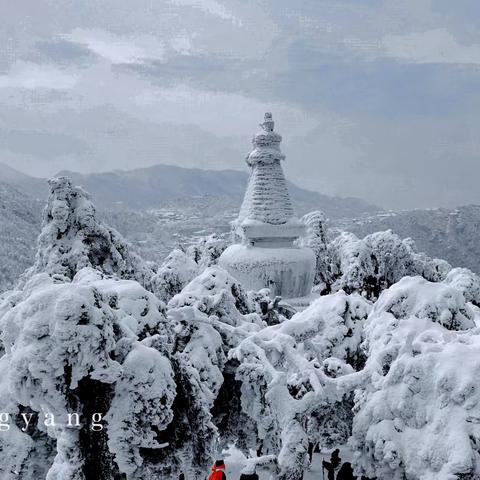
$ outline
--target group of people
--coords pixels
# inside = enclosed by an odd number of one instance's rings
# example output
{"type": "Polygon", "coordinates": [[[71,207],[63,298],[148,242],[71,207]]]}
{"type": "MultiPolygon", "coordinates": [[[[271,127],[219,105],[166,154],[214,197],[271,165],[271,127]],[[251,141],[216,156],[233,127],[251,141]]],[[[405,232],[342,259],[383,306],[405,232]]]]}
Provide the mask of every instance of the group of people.
{"type": "MultiPolygon", "coordinates": [[[[342,463],[340,456],[340,451],[337,449],[331,453],[330,461],[323,461],[322,466],[322,479],[317,480],[371,480],[363,476],[359,479],[353,474],[353,469],[350,462],[346,462],[342,463]]],[[[223,460],[217,460],[212,467],[212,471],[207,480],[227,480],[225,472],[225,464],[223,460]]],[[[258,474],[254,471],[246,473],[241,473],[239,480],[259,480],[258,474]]]]}
{"type": "MultiPolygon", "coordinates": [[[[217,460],[214,464],[212,468],[212,472],[208,478],[208,480],[226,480],[225,468],[225,464],[223,460],[217,460]]],[[[241,473],[239,480],[259,480],[258,474],[254,471],[251,473],[241,473]]]]}
{"type": "Polygon", "coordinates": [[[327,478],[324,480],[355,480],[356,478],[353,474],[353,470],[350,462],[341,463],[341,459],[339,455],[340,451],[337,449],[332,452],[331,456],[330,461],[323,461],[322,464],[323,472],[321,473],[327,472],[327,478]]]}
{"type": "Polygon", "coordinates": [[[346,462],[342,463],[339,453],[341,452],[337,449],[332,452],[329,462],[325,461],[322,462],[323,474],[323,479],[326,480],[372,480],[363,476],[359,479],[354,475],[352,466],[350,462],[346,462]],[[327,473],[326,479],[324,474],[325,470],[327,473]]]}

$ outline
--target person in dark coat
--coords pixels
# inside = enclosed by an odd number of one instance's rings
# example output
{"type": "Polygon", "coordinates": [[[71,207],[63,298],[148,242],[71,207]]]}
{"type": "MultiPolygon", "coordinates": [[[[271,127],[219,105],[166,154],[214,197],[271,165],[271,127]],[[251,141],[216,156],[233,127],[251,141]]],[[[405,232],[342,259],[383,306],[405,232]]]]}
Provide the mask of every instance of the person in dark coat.
{"type": "Polygon", "coordinates": [[[332,453],[331,455],[330,462],[335,470],[339,467],[341,463],[341,459],[339,455],[340,452],[339,449],[335,449],[332,453]]]}
{"type": "Polygon", "coordinates": [[[327,480],[335,480],[335,471],[331,463],[326,461],[323,461],[322,464],[323,469],[327,471],[327,480]]]}
{"type": "Polygon", "coordinates": [[[338,473],[337,478],[336,480],[356,480],[356,478],[358,478],[353,475],[353,470],[350,462],[345,462],[341,467],[338,473]]]}
{"type": "Polygon", "coordinates": [[[314,450],[315,445],[313,443],[309,443],[308,446],[308,452],[309,462],[312,463],[313,456],[314,450]]]}
{"type": "Polygon", "coordinates": [[[240,478],[239,480],[259,480],[259,477],[257,473],[255,472],[251,473],[241,473],[240,478]]]}
{"type": "Polygon", "coordinates": [[[339,455],[339,449],[337,449],[332,452],[329,462],[325,461],[322,462],[323,467],[327,472],[327,479],[330,480],[335,480],[335,472],[341,462],[341,459],[339,455]]]}

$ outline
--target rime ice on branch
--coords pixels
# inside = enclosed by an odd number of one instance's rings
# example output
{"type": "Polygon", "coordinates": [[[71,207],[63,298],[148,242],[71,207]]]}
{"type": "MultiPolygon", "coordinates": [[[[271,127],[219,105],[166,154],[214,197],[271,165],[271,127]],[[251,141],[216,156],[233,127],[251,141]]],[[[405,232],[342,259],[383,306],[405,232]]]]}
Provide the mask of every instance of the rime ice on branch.
{"type": "Polygon", "coordinates": [[[115,275],[124,279],[135,280],[150,290],[154,290],[151,284],[153,272],[147,264],[131,250],[128,244],[117,231],[107,226],[97,218],[96,210],[87,192],[71,183],[67,177],[57,177],[49,180],[50,193],[44,210],[42,231],[38,240],[38,248],[35,264],[23,276],[20,287],[34,275],[38,273],[47,273],[58,278],[72,279],[81,268],[90,267],[99,270],[108,275],[115,275]]]}
{"type": "Polygon", "coordinates": [[[304,233],[304,226],[295,215],[280,161],[286,157],[280,150],[281,136],[274,131],[274,124],[271,113],[265,113],[265,121],[261,124],[262,130],[254,136],[252,144],[254,148],[247,157],[247,163],[251,169],[250,178],[238,218],[232,223],[236,238],[242,242],[229,247],[220,257],[219,264],[228,271],[249,289],[258,290],[266,287],[271,289],[273,294],[289,298],[303,297],[310,293],[313,281],[315,259],[312,251],[307,248],[300,248],[294,245],[294,241],[304,233]]]}

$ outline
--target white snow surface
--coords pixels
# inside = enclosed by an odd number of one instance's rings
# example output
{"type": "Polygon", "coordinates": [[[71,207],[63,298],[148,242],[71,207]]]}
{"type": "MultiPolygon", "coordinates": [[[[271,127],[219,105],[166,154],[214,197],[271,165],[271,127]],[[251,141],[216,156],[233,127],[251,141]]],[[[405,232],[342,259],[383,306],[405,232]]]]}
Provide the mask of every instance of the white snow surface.
{"type": "Polygon", "coordinates": [[[79,187],[73,186],[67,177],[60,177],[49,180],[50,193],[43,215],[42,231],[38,239],[38,246],[35,263],[21,278],[20,287],[32,276],[39,272],[71,279],[83,267],[93,267],[107,274],[116,275],[121,278],[134,279],[152,290],[153,269],[131,250],[128,244],[119,233],[98,220],[96,210],[87,193],[79,187]]]}
{"type": "Polygon", "coordinates": [[[271,289],[274,295],[280,295],[286,298],[295,298],[308,295],[311,291],[314,277],[315,259],[313,252],[307,248],[264,248],[238,244],[228,247],[219,259],[219,265],[231,273],[243,285],[249,290],[259,290],[265,288],[271,289]]]}
{"type": "Polygon", "coordinates": [[[199,272],[199,267],[196,262],[185,253],[178,249],[174,249],[167,257],[152,278],[158,296],[164,301],[168,302],[172,297],[180,292],[186,284],[190,282],[199,272]]]}
{"type": "MultiPolygon", "coordinates": [[[[268,297],[268,291],[247,292],[241,282],[215,263],[225,246],[219,238],[209,238],[186,252],[174,250],[157,272],[133,253],[119,235],[98,221],[88,196],[64,178],[52,181],[36,263],[24,276],[17,289],[0,300],[0,338],[3,350],[0,359],[0,410],[15,418],[7,435],[0,431],[1,479],[85,480],[82,471],[87,461],[78,429],[66,427],[65,418],[85,383],[96,381],[107,389],[106,442],[119,470],[129,478],[176,478],[182,470],[189,480],[208,474],[204,466],[215,459],[223,434],[214,423],[231,415],[230,429],[244,442],[243,452],[229,450],[246,474],[257,464],[264,464],[287,480],[299,480],[308,468],[317,473],[319,456],[310,467],[306,453],[310,442],[329,447],[347,444],[357,474],[385,480],[454,480],[480,478],[480,308],[480,279],[468,269],[452,269],[447,263],[416,252],[411,241],[383,231],[360,239],[349,233],[328,240],[321,215],[315,213],[304,219],[309,229],[309,244],[317,255],[317,278],[334,292],[317,298],[304,310],[287,319],[280,313],[281,299],[268,297]],[[32,431],[22,431],[17,421],[24,410],[40,415],[55,411],[56,426],[46,426],[37,421],[32,431]],[[256,458],[255,450],[261,447],[265,458],[256,458]]],[[[258,137],[259,145],[269,138],[258,137]]]]}
{"type": "Polygon", "coordinates": [[[480,471],[477,445],[479,441],[480,397],[478,387],[480,380],[480,332],[474,325],[474,310],[466,302],[461,292],[447,285],[431,283],[418,277],[403,279],[380,296],[365,326],[365,346],[369,352],[365,369],[369,372],[370,381],[356,390],[356,407],[351,444],[356,452],[355,463],[369,475],[384,479],[408,478],[422,480],[451,480],[459,478],[477,478],[480,471]]]}
{"type": "MultiPolygon", "coordinates": [[[[12,294],[0,307],[0,325],[5,353],[0,360],[7,373],[2,379],[1,409],[15,415],[18,403],[27,406],[39,414],[54,413],[56,426],[47,429],[49,435],[57,441],[57,455],[48,474],[49,479],[79,478],[83,460],[76,453],[79,433],[65,427],[67,414],[72,412],[67,399],[67,391],[75,390],[82,379],[89,378],[116,385],[110,413],[110,441],[120,467],[127,472],[132,472],[131,464],[139,465],[139,447],[155,446],[152,427],[163,428],[172,418],[170,407],[176,391],[169,363],[164,357],[172,341],[172,327],[165,317],[164,304],[135,281],[104,278],[100,272],[91,268],[86,268],[79,271],[70,282],[62,282],[43,273],[34,275],[26,283],[23,291],[12,294]],[[150,337],[150,331],[162,333],[150,337]]],[[[0,439],[6,458],[0,469],[7,479],[10,471],[21,471],[32,452],[25,450],[22,456],[17,452],[11,455],[9,435],[1,435],[0,439]]]]}

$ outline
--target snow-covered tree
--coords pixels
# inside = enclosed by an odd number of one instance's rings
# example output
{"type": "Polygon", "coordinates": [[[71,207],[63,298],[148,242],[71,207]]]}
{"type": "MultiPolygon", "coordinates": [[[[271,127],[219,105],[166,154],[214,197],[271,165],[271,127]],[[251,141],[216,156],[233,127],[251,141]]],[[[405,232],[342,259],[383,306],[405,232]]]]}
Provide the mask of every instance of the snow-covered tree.
{"type": "Polygon", "coordinates": [[[107,274],[116,275],[122,278],[136,280],[148,289],[152,290],[151,280],[153,272],[142,259],[130,250],[129,246],[119,233],[105,225],[97,219],[96,211],[87,193],[79,187],[73,186],[70,180],[64,176],[49,180],[50,193],[44,210],[42,230],[38,240],[38,249],[34,266],[28,270],[23,277],[23,282],[36,273],[46,273],[71,279],[82,267],[91,267],[96,268],[107,274]]]}
{"type": "Polygon", "coordinates": [[[308,443],[334,443],[348,438],[352,421],[351,409],[343,408],[345,404],[352,405],[352,388],[344,390],[332,386],[335,378],[350,374],[363,367],[364,359],[361,350],[363,324],[371,307],[367,301],[357,294],[347,295],[342,291],[334,295],[324,296],[314,302],[305,310],[279,325],[268,327],[247,337],[229,354],[240,362],[236,376],[242,383],[242,408],[256,423],[263,454],[277,454],[282,479],[299,480],[307,464],[307,453],[308,443]]]}
{"type": "MultiPolygon", "coordinates": [[[[6,353],[0,360],[8,373],[5,379],[12,416],[18,416],[22,408],[29,407],[36,418],[36,428],[53,439],[56,445],[56,455],[47,475],[48,480],[93,478],[96,472],[107,478],[120,472],[133,473],[141,467],[140,448],[159,448],[155,438],[155,429],[163,429],[171,418],[171,404],[175,395],[175,385],[166,366],[173,339],[172,328],[165,316],[163,304],[135,281],[109,279],[99,272],[88,267],[81,270],[68,283],[43,274],[36,274],[28,281],[16,300],[16,305],[1,316],[2,340],[6,353]],[[106,428],[97,430],[93,424],[94,414],[115,420],[106,428]],[[68,425],[67,417],[77,412],[81,418],[79,425],[68,425]],[[44,425],[44,416],[55,416],[55,425],[44,425]],[[127,444],[127,449],[108,449],[112,441],[114,445],[127,444]]],[[[29,469],[28,456],[19,460],[14,469],[26,479],[35,477],[35,471],[29,469]]],[[[31,440],[34,445],[37,434],[32,434],[31,440]]]]}
{"type": "Polygon", "coordinates": [[[316,267],[315,272],[314,285],[320,286],[322,292],[329,293],[331,272],[330,274],[330,264],[328,254],[328,242],[326,220],[324,213],[320,211],[313,211],[303,216],[301,220],[306,226],[306,233],[301,242],[302,246],[312,249],[315,255],[316,261],[316,267]]]}
{"type": "Polygon", "coordinates": [[[382,291],[388,288],[405,276],[421,275],[428,280],[437,282],[444,280],[451,267],[447,262],[439,259],[433,259],[422,253],[417,253],[414,242],[410,239],[402,239],[390,230],[368,235],[361,240],[351,233],[342,232],[331,241],[328,245],[326,257],[330,263],[326,271],[325,277],[332,291],[344,290],[349,293],[356,291],[372,300],[376,300],[382,291]]]}
{"type": "Polygon", "coordinates": [[[155,292],[163,301],[168,302],[175,295],[179,293],[185,285],[191,281],[198,273],[199,267],[192,259],[179,249],[175,249],[169,254],[151,280],[155,286],[155,292]]]}
{"type": "Polygon", "coordinates": [[[343,290],[348,293],[356,291],[362,293],[366,293],[374,281],[374,268],[371,250],[365,242],[349,232],[343,232],[334,239],[329,245],[328,250],[331,261],[331,277],[330,281],[332,291],[343,290]]]}
{"type": "Polygon", "coordinates": [[[366,236],[363,241],[371,252],[372,261],[373,267],[370,298],[378,298],[381,291],[391,286],[405,276],[416,273],[414,269],[414,246],[410,239],[402,239],[390,230],[379,232],[366,236]]]}
{"type": "Polygon", "coordinates": [[[414,253],[413,257],[414,265],[414,270],[410,275],[419,275],[429,281],[435,282],[439,282],[445,279],[452,267],[449,263],[442,259],[428,257],[425,253],[414,253]]]}
{"type": "MultiPolygon", "coordinates": [[[[87,195],[64,178],[50,180],[51,193],[46,207],[35,265],[25,274],[16,291],[5,297],[0,306],[1,341],[5,352],[0,359],[2,378],[1,410],[13,418],[12,435],[0,435],[1,448],[8,458],[0,467],[2,478],[46,478],[50,480],[81,480],[93,478],[142,478],[151,473],[166,478],[177,478],[175,466],[199,472],[206,466],[217,435],[210,413],[215,396],[211,391],[221,385],[221,374],[214,376],[208,358],[202,355],[205,346],[212,348],[215,367],[224,356],[219,335],[214,329],[198,331],[185,343],[183,323],[177,314],[166,315],[166,305],[144,286],[155,290],[151,271],[142,260],[131,252],[121,236],[100,222],[87,195]],[[22,414],[31,420],[27,429],[21,431],[22,414]]],[[[191,325],[199,319],[196,312],[183,312],[191,325]]]]}
{"type": "Polygon", "coordinates": [[[287,304],[282,303],[282,298],[279,296],[272,297],[270,289],[265,288],[258,291],[249,291],[247,294],[250,303],[249,307],[259,315],[266,325],[274,325],[283,322],[286,318],[291,318],[296,311],[294,308],[287,304]]]}
{"type": "Polygon", "coordinates": [[[217,264],[218,259],[228,245],[227,241],[223,238],[215,234],[210,235],[205,237],[201,237],[196,243],[187,248],[187,254],[199,265],[200,269],[204,269],[210,266],[217,264]]]}
{"type": "Polygon", "coordinates": [[[480,440],[478,390],[479,380],[480,336],[474,328],[474,312],[466,302],[462,292],[442,283],[431,283],[419,277],[411,278],[407,277],[382,293],[365,325],[366,345],[368,356],[365,369],[370,378],[355,393],[355,412],[352,445],[356,452],[355,464],[360,471],[370,477],[392,480],[407,478],[424,480],[471,479],[479,478],[480,440]]]}
{"type": "Polygon", "coordinates": [[[258,331],[266,325],[259,315],[253,311],[254,307],[240,284],[224,270],[216,265],[208,268],[186,285],[182,292],[174,297],[168,304],[169,314],[177,318],[177,323],[184,325],[185,329],[181,335],[184,351],[188,352],[188,359],[201,373],[201,378],[210,394],[213,421],[219,430],[219,447],[225,447],[228,443],[236,441],[241,448],[255,447],[256,435],[253,422],[241,409],[241,399],[240,384],[235,377],[238,362],[227,359],[228,351],[252,332],[258,331]],[[196,364],[198,359],[202,365],[196,364]]]}
{"type": "Polygon", "coordinates": [[[223,455],[228,466],[229,466],[229,470],[237,470],[239,475],[252,475],[256,472],[258,468],[267,468],[272,472],[276,472],[276,457],[273,455],[258,455],[258,452],[251,450],[246,454],[240,450],[233,443],[223,450],[223,455]]]}
{"type": "Polygon", "coordinates": [[[466,301],[480,308],[480,277],[468,269],[462,268],[453,268],[447,275],[444,281],[447,284],[462,292],[466,301]]]}

